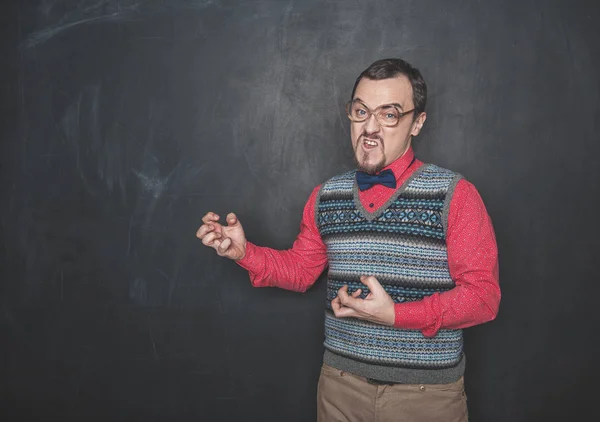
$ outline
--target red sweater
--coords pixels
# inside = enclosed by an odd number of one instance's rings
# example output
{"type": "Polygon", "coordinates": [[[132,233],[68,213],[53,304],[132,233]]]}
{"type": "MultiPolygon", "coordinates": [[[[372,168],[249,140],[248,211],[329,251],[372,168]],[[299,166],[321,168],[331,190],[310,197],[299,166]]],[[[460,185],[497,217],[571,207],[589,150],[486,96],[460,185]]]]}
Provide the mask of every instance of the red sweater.
{"type": "MultiPolygon", "coordinates": [[[[455,285],[454,289],[441,293],[435,293],[419,301],[395,304],[395,327],[406,329],[419,329],[427,337],[434,336],[440,328],[459,329],[483,323],[494,319],[497,313],[501,296],[498,280],[498,257],[495,236],[491,221],[481,198],[474,186],[463,178],[456,186],[450,205],[446,237],[449,271],[455,285]]],[[[313,190],[305,206],[299,232],[291,250],[276,250],[247,243],[245,257],[237,263],[249,271],[252,285],[256,287],[272,286],[295,291],[304,291],[311,287],[327,265],[326,247],[320,236],[315,220],[315,205],[320,185],[313,190]]],[[[423,162],[416,160],[411,147],[404,155],[386,167],[394,171],[398,189],[423,162]]],[[[359,192],[359,198],[365,209],[375,211],[391,197],[396,190],[380,185],[376,185],[369,189],[359,192]]]]}

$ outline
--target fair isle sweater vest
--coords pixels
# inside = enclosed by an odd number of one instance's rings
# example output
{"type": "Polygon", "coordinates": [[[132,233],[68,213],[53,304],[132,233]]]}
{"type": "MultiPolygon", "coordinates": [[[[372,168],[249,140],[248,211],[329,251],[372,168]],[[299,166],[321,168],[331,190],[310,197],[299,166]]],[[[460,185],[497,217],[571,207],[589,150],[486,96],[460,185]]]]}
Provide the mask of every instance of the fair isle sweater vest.
{"type": "Polygon", "coordinates": [[[350,293],[361,287],[363,299],[370,291],[359,281],[362,275],[374,275],[396,303],[420,300],[436,292],[443,292],[455,287],[449,272],[445,236],[450,200],[460,175],[433,165],[422,165],[397,191],[386,204],[372,214],[365,210],[359,200],[354,171],[337,176],[324,183],[320,191],[316,208],[316,220],[322,238],[326,246],[329,264],[325,324],[325,362],[341,370],[371,378],[400,383],[443,383],[456,381],[464,371],[462,330],[441,329],[433,338],[427,338],[418,330],[401,329],[372,323],[354,318],[336,318],[331,310],[331,301],[343,285],[348,285],[350,293]]]}

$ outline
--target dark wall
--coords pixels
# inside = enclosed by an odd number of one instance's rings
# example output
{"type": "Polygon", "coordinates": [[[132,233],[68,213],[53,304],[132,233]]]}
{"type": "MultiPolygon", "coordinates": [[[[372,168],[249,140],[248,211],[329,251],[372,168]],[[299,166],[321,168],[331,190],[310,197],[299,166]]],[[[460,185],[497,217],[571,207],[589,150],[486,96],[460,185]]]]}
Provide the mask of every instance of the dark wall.
{"type": "Polygon", "coordinates": [[[418,158],[459,171],[478,187],[494,223],[500,252],[502,305],[496,321],[466,330],[467,390],[472,421],[564,421],[596,410],[598,298],[599,206],[600,8],[594,1],[382,1],[58,0],[14,2],[2,3],[2,38],[0,178],[0,419],[9,421],[68,420],[314,421],[316,386],[322,354],[324,287],[322,279],[306,294],[250,287],[246,272],[203,247],[194,235],[206,211],[237,212],[252,242],[279,248],[289,247],[297,233],[303,205],[316,184],[352,166],[348,122],[342,110],[356,76],[376,58],[403,57],[421,69],[431,88],[427,123],[415,146],[418,158]]]}

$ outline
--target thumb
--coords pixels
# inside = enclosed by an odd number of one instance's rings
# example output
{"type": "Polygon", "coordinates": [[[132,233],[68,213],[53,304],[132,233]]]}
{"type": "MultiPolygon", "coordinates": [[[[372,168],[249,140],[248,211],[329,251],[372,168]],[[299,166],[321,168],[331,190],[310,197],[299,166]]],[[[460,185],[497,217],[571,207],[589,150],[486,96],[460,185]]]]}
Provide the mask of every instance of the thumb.
{"type": "Polygon", "coordinates": [[[227,223],[229,227],[235,227],[240,226],[241,228],[241,224],[238,219],[235,213],[229,213],[226,218],[227,223]]]}

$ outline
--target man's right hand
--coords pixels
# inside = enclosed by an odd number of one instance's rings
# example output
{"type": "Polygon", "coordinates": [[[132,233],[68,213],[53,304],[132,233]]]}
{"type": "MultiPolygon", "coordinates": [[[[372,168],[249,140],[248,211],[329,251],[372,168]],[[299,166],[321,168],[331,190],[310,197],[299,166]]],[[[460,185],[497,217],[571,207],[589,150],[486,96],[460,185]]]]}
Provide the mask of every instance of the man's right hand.
{"type": "Polygon", "coordinates": [[[217,254],[237,261],[243,258],[246,252],[246,240],[244,231],[241,224],[234,213],[229,213],[226,218],[227,226],[221,225],[218,221],[220,217],[216,213],[209,212],[202,218],[203,224],[197,231],[196,236],[201,239],[203,244],[216,250],[217,254]]]}

